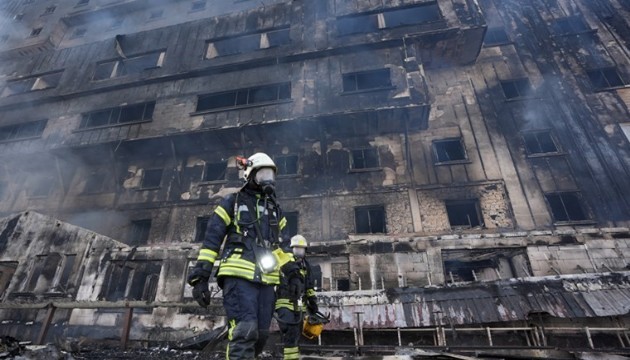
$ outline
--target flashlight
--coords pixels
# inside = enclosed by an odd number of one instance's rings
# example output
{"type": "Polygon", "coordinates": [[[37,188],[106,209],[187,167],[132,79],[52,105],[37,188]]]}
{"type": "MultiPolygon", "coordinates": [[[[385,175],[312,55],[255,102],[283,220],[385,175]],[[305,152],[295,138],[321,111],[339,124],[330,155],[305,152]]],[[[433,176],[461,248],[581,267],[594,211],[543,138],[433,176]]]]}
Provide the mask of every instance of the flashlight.
{"type": "Polygon", "coordinates": [[[266,252],[260,257],[259,261],[259,265],[263,273],[268,274],[272,272],[276,269],[277,263],[277,261],[273,254],[266,252]]]}

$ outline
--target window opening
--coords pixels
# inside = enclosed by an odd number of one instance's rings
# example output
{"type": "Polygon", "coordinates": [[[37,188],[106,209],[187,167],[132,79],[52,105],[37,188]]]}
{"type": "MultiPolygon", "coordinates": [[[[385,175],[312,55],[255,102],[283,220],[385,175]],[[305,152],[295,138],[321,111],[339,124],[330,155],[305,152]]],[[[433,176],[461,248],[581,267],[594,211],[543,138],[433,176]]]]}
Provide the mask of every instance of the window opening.
{"type": "Polygon", "coordinates": [[[510,40],[504,28],[500,27],[495,27],[493,28],[488,28],[486,34],[484,38],[484,45],[489,47],[504,44],[510,43],[510,40]]]}
{"type": "Polygon", "coordinates": [[[226,92],[207,94],[199,96],[196,112],[224,108],[231,108],[257,104],[271,103],[291,98],[290,89],[290,83],[279,83],[235,90],[226,92]]]}
{"type": "Polygon", "coordinates": [[[554,141],[550,131],[541,131],[539,132],[535,132],[523,134],[526,150],[528,155],[532,155],[550,153],[557,153],[558,149],[554,141]]]}
{"type": "Polygon", "coordinates": [[[37,28],[33,28],[29,36],[31,37],[35,37],[39,36],[43,29],[44,28],[41,27],[37,28]]]}
{"type": "Polygon", "coordinates": [[[581,17],[577,16],[571,16],[557,19],[553,22],[552,26],[552,30],[555,35],[562,35],[573,34],[583,32],[591,30],[584,22],[581,17]]]}
{"type": "Polygon", "coordinates": [[[391,87],[390,74],[390,68],[385,69],[381,69],[369,71],[345,74],[343,76],[343,92],[349,92],[391,87]]]}
{"type": "Polygon", "coordinates": [[[135,245],[140,245],[147,244],[149,237],[152,221],[151,219],[145,219],[141,220],[132,221],[131,225],[130,244],[135,245]]]}
{"type": "Polygon", "coordinates": [[[16,124],[0,127],[0,142],[5,141],[19,140],[22,139],[36,138],[41,136],[47,124],[47,120],[39,120],[37,121],[29,122],[20,124],[16,124]]]}
{"type": "Polygon", "coordinates": [[[544,194],[550,207],[554,221],[559,222],[581,221],[588,220],[586,213],[583,208],[581,199],[577,192],[562,192],[558,193],[554,193],[544,194]]]}
{"type": "Polygon", "coordinates": [[[355,208],[355,214],[356,234],[382,233],[386,233],[385,222],[385,211],[383,206],[369,206],[367,207],[361,207],[355,208]]]}
{"type": "Polygon", "coordinates": [[[446,201],[446,210],[451,228],[471,228],[483,226],[481,219],[477,200],[465,200],[461,201],[446,201]]]}
{"type": "Polygon", "coordinates": [[[196,222],[195,242],[199,243],[203,242],[207,228],[208,222],[210,217],[206,216],[202,217],[197,217],[196,222]]]}
{"type": "Polygon", "coordinates": [[[615,68],[607,68],[601,69],[588,70],[587,74],[592,85],[595,90],[598,90],[623,86],[625,85],[625,83],[618,73],[615,68]]]}
{"type": "Polygon", "coordinates": [[[216,181],[225,180],[226,168],[226,163],[223,162],[219,163],[206,163],[204,168],[203,181],[216,181]]]}
{"type": "Polygon", "coordinates": [[[124,106],[113,108],[99,110],[84,114],[78,129],[86,129],[98,127],[110,126],[147,121],[151,121],[155,105],[155,102],[149,102],[124,106]]]}
{"type": "Polygon", "coordinates": [[[530,83],[528,79],[515,79],[513,80],[501,81],[501,86],[505,95],[506,99],[511,99],[520,98],[528,96],[531,92],[531,87],[530,83]]]}
{"type": "Polygon", "coordinates": [[[141,188],[143,189],[160,188],[163,173],[163,169],[145,169],[142,179],[141,188]]]}
{"type": "Polygon", "coordinates": [[[377,149],[373,148],[363,149],[352,150],[352,169],[362,169],[379,168],[380,165],[379,160],[377,149]]]}
{"type": "Polygon", "coordinates": [[[466,160],[466,154],[462,143],[460,138],[451,139],[439,140],[433,142],[433,147],[435,156],[438,163],[445,163],[449,162],[466,160]]]}
{"type": "Polygon", "coordinates": [[[283,215],[286,219],[287,221],[287,225],[286,225],[290,236],[293,236],[298,234],[299,224],[299,212],[284,212],[283,215]]]}
{"type": "Polygon", "coordinates": [[[274,161],[277,167],[277,175],[290,175],[297,174],[298,170],[298,155],[288,155],[286,156],[277,156],[274,161]]]}

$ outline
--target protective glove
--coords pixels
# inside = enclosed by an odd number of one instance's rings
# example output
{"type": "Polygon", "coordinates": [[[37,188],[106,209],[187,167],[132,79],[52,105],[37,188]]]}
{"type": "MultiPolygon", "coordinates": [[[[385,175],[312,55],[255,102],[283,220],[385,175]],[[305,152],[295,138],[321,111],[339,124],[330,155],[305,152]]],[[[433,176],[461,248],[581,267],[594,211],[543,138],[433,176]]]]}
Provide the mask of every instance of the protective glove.
{"type": "Polygon", "coordinates": [[[208,282],[212,272],[212,265],[207,262],[197,262],[197,263],[188,276],[187,283],[193,287],[192,294],[195,301],[202,307],[206,307],[210,304],[211,296],[209,289],[208,282]]]}
{"type": "Polygon", "coordinates": [[[296,300],[300,298],[303,294],[304,290],[304,279],[300,276],[299,272],[293,274],[288,281],[288,288],[290,299],[294,299],[296,300]]]}
{"type": "Polygon", "coordinates": [[[314,314],[318,312],[318,309],[317,300],[316,296],[311,296],[306,299],[306,305],[307,309],[310,314],[314,314]]]}

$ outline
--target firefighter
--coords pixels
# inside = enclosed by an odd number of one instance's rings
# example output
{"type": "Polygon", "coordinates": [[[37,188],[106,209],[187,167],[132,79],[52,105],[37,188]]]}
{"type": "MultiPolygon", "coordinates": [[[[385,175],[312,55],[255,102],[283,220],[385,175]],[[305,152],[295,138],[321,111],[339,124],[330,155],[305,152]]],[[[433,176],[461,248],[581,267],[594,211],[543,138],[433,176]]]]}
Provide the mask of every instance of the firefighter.
{"type": "Polygon", "coordinates": [[[303,326],[304,312],[304,306],[309,314],[316,314],[318,310],[317,300],[314,288],[314,283],[310,266],[305,257],[306,250],[308,245],[306,239],[301,235],[296,235],[291,238],[290,244],[295,260],[284,265],[281,270],[281,281],[277,289],[276,311],[278,324],[282,334],[283,348],[283,355],[285,360],[299,359],[299,350],[298,343],[303,326]]]}
{"type": "Polygon", "coordinates": [[[275,196],[275,179],[276,167],[272,159],[264,153],[257,153],[247,158],[237,157],[237,164],[243,171],[245,185],[237,192],[225,197],[215,209],[209,221],[203,242],[198,255],[196,264],[187,278],[187,283],[193,287],[193,298],[204,308],[210,304],[211,295],[208,284],[216,258],[220,259],[220,264],[216,274],[218,283],[223,292],[223,303],[228,323],[228,343],[226,351],[226,359],[232,360],[243,359],[253,359],[262,352],[269,334],[269,329],[274,309],[275,298],[274,287],[280,282],[279,267],[292,259],[286,222],[275,196]],[[219,251],[223,244],[223,250],[219,258],[219,251]]]}

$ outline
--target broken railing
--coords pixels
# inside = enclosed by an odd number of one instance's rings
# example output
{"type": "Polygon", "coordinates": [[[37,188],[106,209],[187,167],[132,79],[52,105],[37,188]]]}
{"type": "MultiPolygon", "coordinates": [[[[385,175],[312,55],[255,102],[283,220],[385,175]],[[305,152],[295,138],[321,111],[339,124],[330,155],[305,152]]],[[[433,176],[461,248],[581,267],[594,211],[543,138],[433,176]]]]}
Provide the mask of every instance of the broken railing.
{"type": "MultiPolygon", "coordinates": [[[[593,334],[602,333],[615,335],[622,349],[630,349],[630,327],[590,327],[586,326],[566,327],[551,327],[534,325],[518,327],[471,327],[437,326],[424,328],[364,329],[361,319],[361,312],[356,312],[357,325],[351,328],[342,330],[334,329],[334,331],[349,331],[353,333],[354,345],[349,347],[360,353],[362,348],[367,348],[371,347],[365,344],[364,335],[368,332],[395,332],[397,336],[397,343],[383,345],[389,347],[398,347],[405,346],[402,341],[402,334],[407,333],[426,334],[433,337],[432,343],[427,346],[441,348],[458,346],[449,342],[447,335],[462,334],[482,334],[487,340],[487,347],[501,347],[493,341],[498,334],[509,332],[522,334],[526,340],[527,347],[540,348],[548,346],[547,336],[554,333],[584,335],[590,349],[596,349],[593,339],[593,334]]],[[[195,302],[157,302],[135,301],[96,301],[92,302],[72,301],[68,302],[56,301],[41,303],[0,303],[0,309],[7,310],[47,310],[38,335],[34,342],[36,344],[43,344],[57,309],[125,309],[120,340],[122,348],[127,348],[133,316],[134,309],[139,308],[149,309],[158,308],[196,308],[200,306],[195,302]]],[[[317,343],[319,347],[333,346],[328,344],[324,344],[320,335],[317,343]]],[[[210,306],[218,309],[222,306],[218,302],[210,306]]]]}

